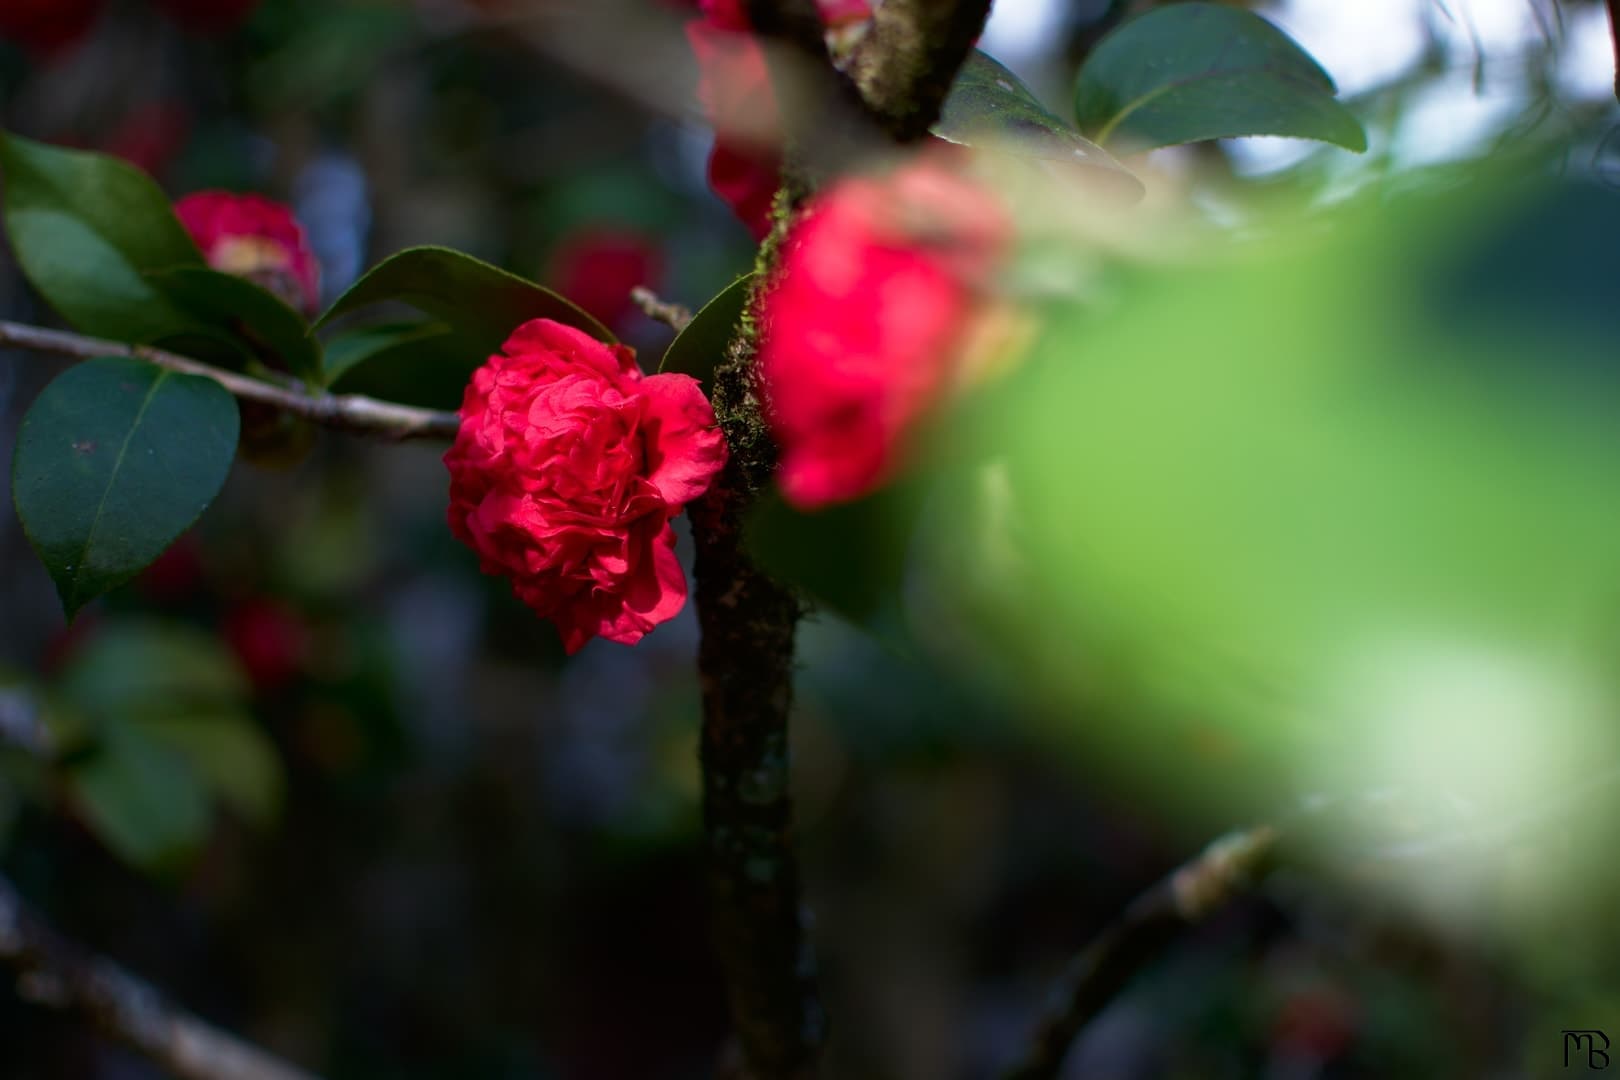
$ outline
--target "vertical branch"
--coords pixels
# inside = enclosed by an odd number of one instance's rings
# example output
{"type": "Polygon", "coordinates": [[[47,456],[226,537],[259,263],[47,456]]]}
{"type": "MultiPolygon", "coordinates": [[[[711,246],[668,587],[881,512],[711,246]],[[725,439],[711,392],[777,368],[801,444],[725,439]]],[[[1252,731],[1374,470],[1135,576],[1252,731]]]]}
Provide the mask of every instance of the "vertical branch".
{"type": "Polygon", "coordinates": [[[1620,100],[1620,0],[1607,0],[1607,6],[1616,65],[1615,89],[1616,97],[1620,100]]]}
{"type": "Polygon", "coordinates": [[[760,250],[756,294],[713,378],[711,400],[730,449],[729,462],[712,492],[689,510],[696,550],[695,597],[701,632],[699,667],[704,713],[701,748],[712,936],[726,981],[732,1019],[750,1080],[803,1080],[814,1075],[826,1024],[815,988],[814,959],[801,923],[798,870],[794,854],[788,734],[795,632],[801,608],[795,595],[766,576],[750,559],[741,540],[746,512],[775,472],[776,456],[755,382],[757,296],[768,281],[793,210],[808,195],[820,171],[841,169],[885,135],[901,143],[925,135],[988,12],[989,0],[886,0],[858,59],[873,91],[857,77],[853,83],[831,66],[814,0],[747,0],[751,24],[772,46],[769,57],[787,136],[787,163],[775,229],[760,250]]]}

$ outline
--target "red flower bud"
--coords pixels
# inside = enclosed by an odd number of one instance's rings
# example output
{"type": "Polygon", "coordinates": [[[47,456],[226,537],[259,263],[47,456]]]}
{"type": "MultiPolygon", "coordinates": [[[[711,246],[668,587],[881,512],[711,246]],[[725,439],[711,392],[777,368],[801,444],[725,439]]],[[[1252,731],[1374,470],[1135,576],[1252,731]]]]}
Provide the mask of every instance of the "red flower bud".
{"type": "Polygon", "coordinates": [[[653,240],[641,233],[626,229],[586,228],[566,237],[552,257],[549,278],[560,292],[606,325],[615,328],[635,308],[629,292],[637,286],[653,284],[661,271],[661,251],[653,240]]]}
{"type": "Polygon", "coordinates": [[[175,212],[214,269],[246,277],[286,300],[292,306],[312,315],[319,308],[319,266],[309,246],[303,229],[287,207],[257,195],[207,190],[184,197],[175,204],[175,212]]]}
{"type": "Polygon", "coordinates": [[[901,464],[916,426],[963,372],[964,346],[980,308],[978,287],[1005,245],[1009,229],[1005,214],[990,194],[930,161],[921,161],[881,178],[857,178],[840,182],[817,199],[789,235],[780,268],[762,304],[760,366],[770,422],[782,453],[778,481],[788,501],[807,510],[857,498],[883,484],[901,464]]]}
{"type": "Polygon", "coordinates": [[[681,610],[687,591],[670,524],[688,502],[704,494],[724,464],[728,452],[710,406],[693,378],[675,374],[643,376],[628,348],[604,344],[571,327],[540,318],[520,326],[497,353],[474,373],[461,406],[461,430],[444,460],[451,476],[449,522],[452,532],[479,555],[483,572],[509,576],[515,596],[557,625],[566,650],[572,654],[596,635],[630,645],[681,610]]]}

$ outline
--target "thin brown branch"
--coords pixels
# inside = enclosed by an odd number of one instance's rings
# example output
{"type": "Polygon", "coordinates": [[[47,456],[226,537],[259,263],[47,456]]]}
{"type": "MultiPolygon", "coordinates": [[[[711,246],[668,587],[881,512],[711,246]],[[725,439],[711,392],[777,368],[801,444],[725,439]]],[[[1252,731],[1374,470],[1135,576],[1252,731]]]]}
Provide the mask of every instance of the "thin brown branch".
{"type": "Polygon", "coordinates": [[[32,912],[9,882],[0,877],[0,961],[15,972],[18,992],[32,1002],[80,1015],[106,1035],[133,1049],[182,1080],[314,1080],[312,1075],[226,1033],[179,1008],[151,986],[108,960],[64,939],[32,912]]]}
{"type": "Polygon", "coordinates": [[[154,347],[117,343],[76,334],[0,320],[0,346],[83,359],[113,356],[140,359],[172,371],[211,378],[241,400],[262,403],[308,421],[338,430],[392,440],[453,437],[460,426],[456,413],[415,408],[357,395],[339,395],[274,384],[222,369],[154,347]]]}
{"type": "Polygon", "coordinates": [[[645,315],[672,328],[678,334],[690,324],[693,318],[693,312],[684,306],[671,302],[664,301],[652,290],[644,286],[636,286],[630,293],[632,300],[645,315]]]}
{"type": "Polygon", "coordinates": [[[1268,869],[1277,844],[1277,831],[1268,825],[1226,835],[1141,895],[1074,960],[1056,987],[1050,1007],[1040,1021],[1022,1060],[1003,1075],[1003,1080],[1049,1080],[1057,1075],[1075,1037],[1183,928],[1200,922],[1247,888],[1268,869]]]}
{"type": "Polygon", "coordinates": [[[990,9],[990,0],[887,0],[876,7],[870,31],[855,49],[847,69],[866,104],[896,141],[904,143],[923,138],[937,119],[956,74],[981,33],[990,9]]]}

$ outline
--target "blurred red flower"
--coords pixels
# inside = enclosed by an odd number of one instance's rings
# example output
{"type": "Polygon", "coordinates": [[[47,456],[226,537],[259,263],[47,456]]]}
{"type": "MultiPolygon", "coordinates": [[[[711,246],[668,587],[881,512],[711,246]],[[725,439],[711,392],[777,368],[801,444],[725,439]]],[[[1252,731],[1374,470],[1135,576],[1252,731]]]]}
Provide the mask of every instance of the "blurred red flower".
{"type": "Polygon", "coordinates": [[[3,0],[0,4],[0,40],[11,40],[29,49],[50,52],[62,50],[78,42],[91,28],[101,11],[103,0],[3,0]]]}
{"type": "Polygon", "coordinates": [[[799,508],[812,509],[857,498],[875,489],[895,472],[921,419],[961,375],[969,330],[980,309],[979,287],[1007,242],[1010,227],[1000,204],[987,192],[927,157],[884,176],[844,180],[820,195],[789,234],[780,267],[762,303],[760,370],[766,394],[768,416],[782,453],[778,479],[785,497],[799,508]]]}
{"type": "Polygon", "coordinates": [[[635,309],[629,293],[636,285],[653,285],[662,271],[662,252],[655,239],[635,230],[607,227],[589,227],[576,231],[565,238],[554,253],[548,278],[562,294],[609,327],[616,327],[635,309]]]}
{"type": "MultiPolygon", "coordinates": [[[[780,183],[780,117],[763,50],[752,35],[743,0],[702,0],[703,18],[687,23],[687,37],[699,65],[698,97],[717,133],[708,168],[710,185],[758,239],[769,233],[771,204],[780,183]]],[[[818,5],[828,30],[837,33],[871,17],[867,0],[819,0],[818,5]]]]}
{"type": "Polygon", "coordinates": [[[175,212],[214,269],[246,277],[286,300],[292,306],[312,315],[319,307],[319,265],[311,250],[304,231],[289,208],[258,195],[207,190],[184,197],[175,204],[175,212]]]}
{"type": "Polygon", "coordinates": [[[483,572],[509,576],[515,596],[557,625],[567,652],[574,653],[596,635],[629,645],[679,612],[688,593],[684,573],[675,555],[672,521],[688,502],[704,494],[724,464],[728,452],[710,406],[694,378],[673,374],[643,376],[629,348],[604,344],[571,327],[541,318],[522,325],[471,379],[461,407],[461,430],[444,460],[451,476],[449,523],[454,534],[478,554],[483,572]]]}

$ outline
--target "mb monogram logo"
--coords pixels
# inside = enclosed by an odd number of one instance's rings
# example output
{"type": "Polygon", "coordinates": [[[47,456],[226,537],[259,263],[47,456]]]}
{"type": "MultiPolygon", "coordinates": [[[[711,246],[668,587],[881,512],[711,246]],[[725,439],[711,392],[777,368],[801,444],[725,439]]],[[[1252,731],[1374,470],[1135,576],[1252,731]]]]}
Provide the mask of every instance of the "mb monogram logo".
{"type": "Polygon", "coordinates": [[[1564,1068],[1579,1067],[1583,1062],[1588,1070],[1606,1070],[1610,1063],[1609,1047],[1610,1039],[1603,1031],[1596,1029],[1566,1029],[1561,1032],[1563,1038],[1564,1068]]]}

